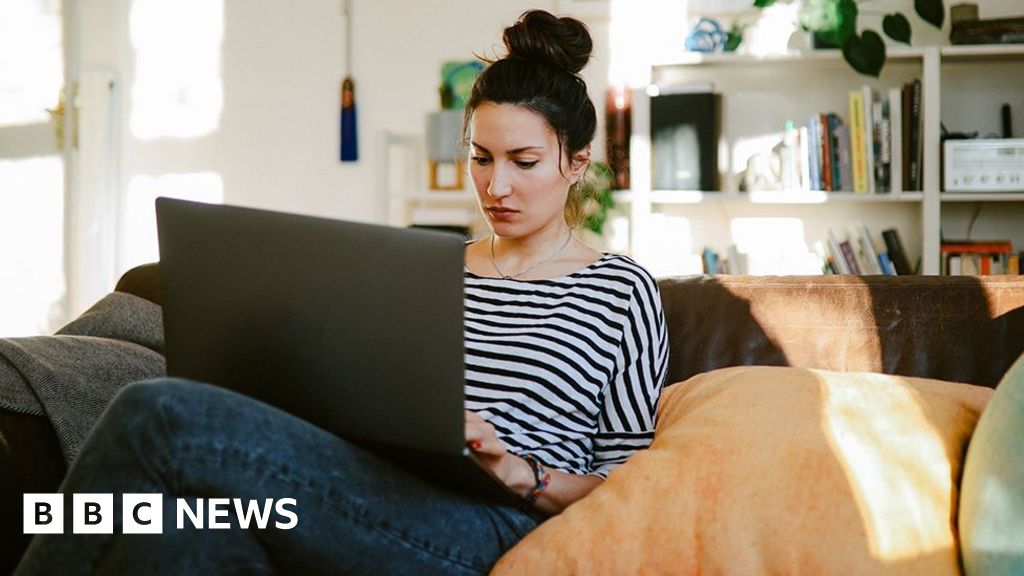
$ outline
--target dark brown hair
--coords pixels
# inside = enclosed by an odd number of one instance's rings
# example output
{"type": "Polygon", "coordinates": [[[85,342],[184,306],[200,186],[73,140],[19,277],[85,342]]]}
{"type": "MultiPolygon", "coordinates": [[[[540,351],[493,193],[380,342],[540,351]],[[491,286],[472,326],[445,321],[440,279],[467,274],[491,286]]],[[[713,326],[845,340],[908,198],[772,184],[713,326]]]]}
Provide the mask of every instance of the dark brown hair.
{"type": "MultiPolygon", "coordinates": [[[[515,23],[504,30],[503,40],[507,53],[504,57],[490,63],[474,84],[464,115],[464,134],[468,131],[469,122],[477,107],[486,102],[517,105],[541,115],[556,134],[560,149],[571,159],[594,139],[596,128],[596,111],[588,95],[585,82],[578,74],[589,61],[593,46],[589,31],[583,23],[571,17],[557,17],[541,9],[524,12],[515,23]]],[[[584,199],[581,186],[572,186],[566,207],[566,220],[572,227],[582,223],[584,199]]]]}

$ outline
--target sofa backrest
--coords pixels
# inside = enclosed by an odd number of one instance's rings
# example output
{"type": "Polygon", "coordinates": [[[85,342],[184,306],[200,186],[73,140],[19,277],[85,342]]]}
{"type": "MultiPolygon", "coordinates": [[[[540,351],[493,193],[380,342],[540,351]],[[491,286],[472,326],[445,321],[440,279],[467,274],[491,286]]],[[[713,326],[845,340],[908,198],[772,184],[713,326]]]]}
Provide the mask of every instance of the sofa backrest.
{"type": "MultiPolygon", "coordinates": [[[[670,339],[669,383],[717,368],[738,365],[783,365],[844,371],[864,371],[935,378],[993,387],[1024,348],[1024,276],[956,277],[934,276],[781,276],[679,276],[659,279],[670,339]]],[[[158,264],[146,264],[125,272],[115,290],[132,293],[160,304],[158,264]]]]}
{"type": "Polygon", "coordinates": [[[1024,276],[959,277],[919,276],[795,276],[773,277],[737,276],[679,276],[658,280],[667,318],[670,343],[669,383],[717,368],[738,365],[783,365],[843,371],[864,371],[942,379],[994,387],[1013,361],[1024,351],[1024,276]]]}

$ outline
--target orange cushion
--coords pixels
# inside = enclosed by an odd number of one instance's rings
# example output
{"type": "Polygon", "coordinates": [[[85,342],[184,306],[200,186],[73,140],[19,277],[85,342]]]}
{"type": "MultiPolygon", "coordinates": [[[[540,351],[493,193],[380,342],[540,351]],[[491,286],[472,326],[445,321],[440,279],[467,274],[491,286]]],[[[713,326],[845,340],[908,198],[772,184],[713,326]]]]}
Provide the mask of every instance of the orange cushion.
{"type": "Polygon", "coordinates": [[[954,522],[961,463],[967,441],[992,391],[981,387],[916,378],[860,373],[842,373],[783,367],[735,367],[705,373],[664,390],[653,444],[616,470],[596,491],[537,528],[499,561],[495,574],[761,574],[960,573],[954,522]]]}

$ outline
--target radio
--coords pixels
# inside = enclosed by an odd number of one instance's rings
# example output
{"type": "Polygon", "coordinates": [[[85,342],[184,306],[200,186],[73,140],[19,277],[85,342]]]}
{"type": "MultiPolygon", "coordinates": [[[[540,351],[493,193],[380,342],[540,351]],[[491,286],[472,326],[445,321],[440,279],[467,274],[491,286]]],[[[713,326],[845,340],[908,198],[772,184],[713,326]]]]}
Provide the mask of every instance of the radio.
{"type": "Polygon", "coordinates": [[[946,140],[944,147],[944,190],[948,192],[1024,192],[1024,139],[970,139],[968,140],[946,140]]]}

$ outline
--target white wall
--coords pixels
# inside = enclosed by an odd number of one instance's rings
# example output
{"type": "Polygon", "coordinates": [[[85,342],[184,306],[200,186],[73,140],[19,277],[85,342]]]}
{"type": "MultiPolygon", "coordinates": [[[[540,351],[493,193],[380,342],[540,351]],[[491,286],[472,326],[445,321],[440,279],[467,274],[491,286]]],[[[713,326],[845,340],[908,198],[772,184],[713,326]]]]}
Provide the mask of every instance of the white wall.
{"type": "MultiPolygon", "coordinates": [[[[346,164],[338,160],[339,85],[344,75],[344,23],[340,0],[223,0],[223,38],[219,55],[224,107],[214,131],[198,137],[142,139],[131,129],[135,60],[130,31],[130,13],[141,0],[92,0],[80,3],[83,14],[83,67],[115,69],[121,74],[120,195],[128,193],[138,179],[198,173],[217,176],[222,184],[224,202],[367,221],[387,221],[387,205],[381,187],[382,137],[385,132],[422,133],[426,113],[439,109],[440,66],[447,60],[472,60],[475,54],[490,55],[501,48],[501,31],[526,9],[541,8],[556,11],[581,7],[594,24],[596,54],[586,73],[600,114],[607,71],[607,0],[565,1],[490,0],[482,3],[459,0],[352,0],[352,73],[356,82],[360,161],[346,164]]],[[[118,273],[149,256],[130,245],[120,253],[118,273]]],[[[121,238],[130,238],[139,225],[123,223],[121,238]]],[[[183,51],[190,46],[188,30],[180,34],[183,51]]],[[[603,127],[595,151],[603,156],[603,127]]]]}

